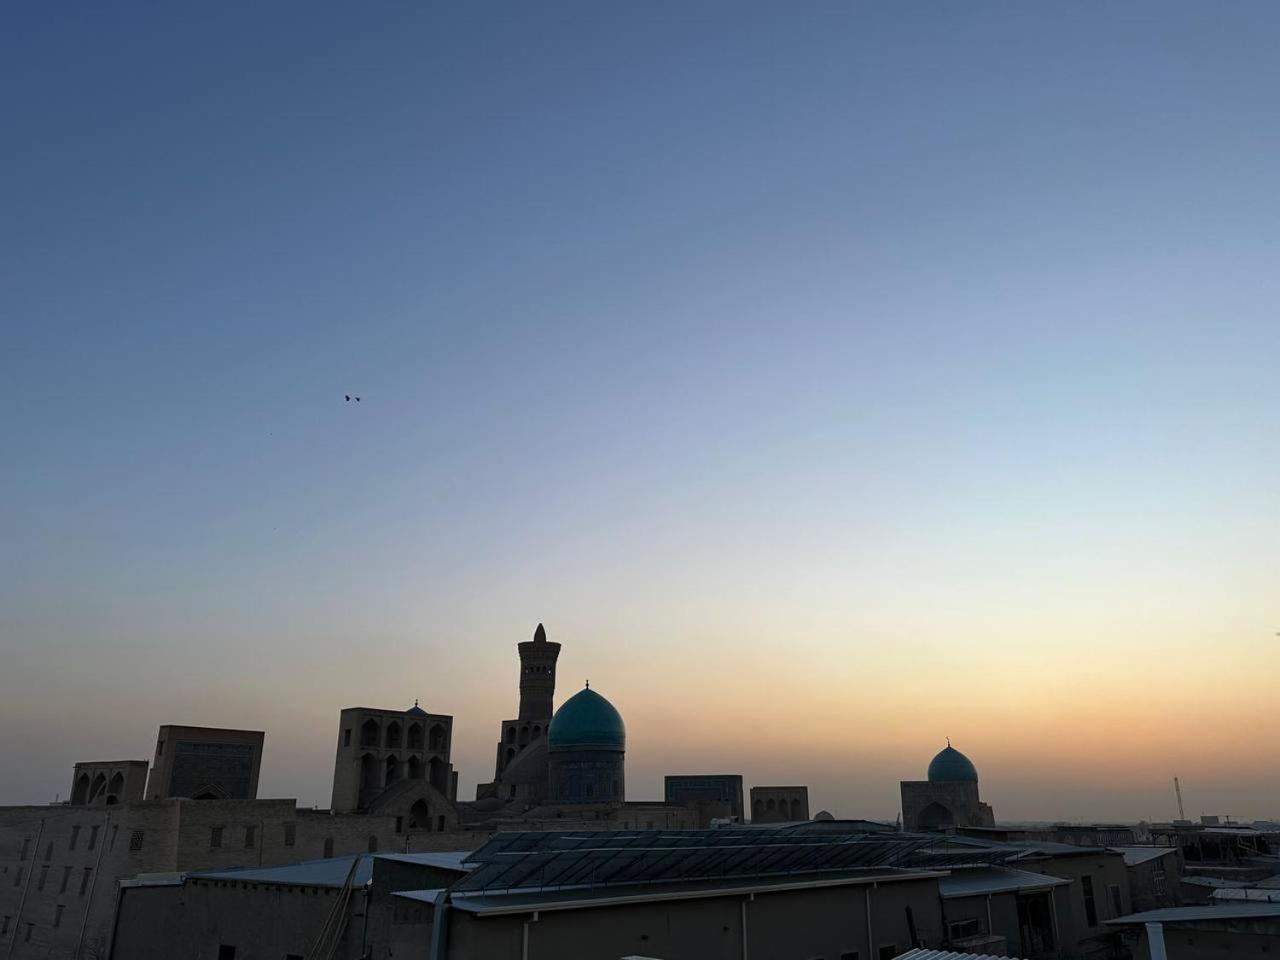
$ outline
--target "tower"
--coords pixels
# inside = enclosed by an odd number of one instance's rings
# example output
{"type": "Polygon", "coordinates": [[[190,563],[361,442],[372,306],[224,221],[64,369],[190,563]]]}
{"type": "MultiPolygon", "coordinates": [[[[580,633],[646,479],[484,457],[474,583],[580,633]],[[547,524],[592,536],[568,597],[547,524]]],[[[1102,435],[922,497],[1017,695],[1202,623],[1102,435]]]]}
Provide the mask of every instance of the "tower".
{"type": "Polygon", "coordinates": [[[555,688],[555,667],[561,647],[560,643],[547,641],[544,626],[539,622],[532,639],[518,644],[521,671],[519,685],[520,696],[518,715],[518,720],[536,720],[549,721],[553,714],[553,700],[555,688]]]}

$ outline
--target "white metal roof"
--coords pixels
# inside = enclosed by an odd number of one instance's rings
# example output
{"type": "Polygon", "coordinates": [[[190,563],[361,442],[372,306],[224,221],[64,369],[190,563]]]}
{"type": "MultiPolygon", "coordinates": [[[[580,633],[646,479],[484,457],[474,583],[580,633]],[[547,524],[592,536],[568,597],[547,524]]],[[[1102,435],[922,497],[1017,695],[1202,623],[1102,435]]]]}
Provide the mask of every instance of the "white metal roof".
{"type": "Polygon", "coordinates": [[[980,869],[955,870],[950,875],[939,880],[939,890],[943,898],[949,898],[980,895],[992,893],[1043,890],[1058,886],[1068,885],[1071,881],[1024,870],[997,867],[980,869]]]}
{"type": "Polygon", "coordinates": [[[1238,901],[1207,906],[1192,906],[1157,909],[1105,921],[1107,924],[1122,925],[1142,924],[1152,922],[1170,923],[1225,920],[1249,918],[1280,918],[1280,903],[1238,901]]]}
{"type": "Polygon", "coordinates": [[[1017,958],[997,957],[989,955],[982,955],[921,948],[917,948],[900,955],[895,960],[1017,960],[1017,958]]]}
{"type": "Polygon", "coordinates": [[[1123,854],[1125,866],[1135,866],[1166,856],[1178,853],[1178,848],[1174,847],[1136,846],[1115,846],[1108,849],[1123,854]]]}

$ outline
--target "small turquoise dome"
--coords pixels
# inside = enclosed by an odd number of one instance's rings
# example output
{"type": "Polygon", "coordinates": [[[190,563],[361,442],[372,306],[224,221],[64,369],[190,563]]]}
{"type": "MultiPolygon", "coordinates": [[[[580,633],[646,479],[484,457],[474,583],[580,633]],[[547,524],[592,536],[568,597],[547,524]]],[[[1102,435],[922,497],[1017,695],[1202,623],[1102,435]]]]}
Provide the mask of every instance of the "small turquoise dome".
{"type": "Polygon", "coordinates": [[[937,754],[929,764],[927,778],[929,782],[978,782],[977,769],[966,756],[952,747],[948,743],[947,747],[937,754]]]}
{"type": "Polygon", "coordinates": [[[415,700],[413,707],[406,711],[407,715],[418,717],[426,717],[427,713],[419,706],[419,701],[415,700]]]}
{"type": "Polygon", "coordinates": [[[617,749],[625,749],[625,726],[619,713],[607,699],[587,687],[567,700],[555,713],[548,728],[547,741],[549,749],[598,747],[617,749]]]}

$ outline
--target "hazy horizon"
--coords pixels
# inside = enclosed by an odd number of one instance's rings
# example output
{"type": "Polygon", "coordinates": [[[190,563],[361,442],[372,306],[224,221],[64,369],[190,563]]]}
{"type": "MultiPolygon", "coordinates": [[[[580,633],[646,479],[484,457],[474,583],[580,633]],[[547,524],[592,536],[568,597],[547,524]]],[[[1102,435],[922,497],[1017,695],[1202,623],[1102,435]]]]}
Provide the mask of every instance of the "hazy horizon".
{"type": "Polygon", "coordinates": [[[162,722],[265,729],[261,793],[327,807],[339,709],[359,705],[452,713],[462,800],[491,777],[498,724],[516,708],[515,648],[541,620],[562,649],[557,704],[588,679],[626,718],[629,797],[659,798],[663,773],[740,772],[749,784],[807,783],[813,812],[892,819],[900,779],[919,779],[947,737],[975,762],[997,820],[1172,819],[1177,773],[1188,812],[1278,819],[1280,477],[1280,193],[1278,6],[1140,2],[1131,4],[817,4],[798,10],[750,4],[347,7],[323,4],[188,9],[17,4],[0,36],[7,149],[0,154],[0,417],[0,721],[6,733],[0,803],[43,802],[67,791],[74,761],[150,757],[162,722]]]}

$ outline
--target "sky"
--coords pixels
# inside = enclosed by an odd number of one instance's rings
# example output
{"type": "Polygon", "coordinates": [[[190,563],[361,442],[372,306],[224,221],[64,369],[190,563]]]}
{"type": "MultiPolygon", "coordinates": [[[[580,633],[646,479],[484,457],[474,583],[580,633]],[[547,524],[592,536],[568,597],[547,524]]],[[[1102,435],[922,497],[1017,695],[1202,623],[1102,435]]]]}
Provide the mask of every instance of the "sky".
{"type": "Polygon", "coordinates": [[[918,779],[947,737],[973,760],[999,820],[1170,819],[1178,774],[1189,812],[1280,818],[1275,745],[1280,729],[1280,321],[1280,124],[1280,7],[1270,3],[424,3],[16,3],[0,17],[0,729],[0,804],[65,798],[74,761],[150,757],[162,722],[266,729],[261,793],[327,806],[340,708],[411,706],[453,715],[461,798],[490,777],[500,722],[516,709],[516,647],[541,620],[562,647],[558,702],[589,680],[626,717],[628,797],[658,798],[663,773],[740,772],[749,784],[808,783],[812,810],[893,819],[901,779],[918,779]]]}

